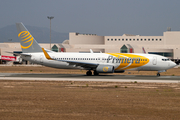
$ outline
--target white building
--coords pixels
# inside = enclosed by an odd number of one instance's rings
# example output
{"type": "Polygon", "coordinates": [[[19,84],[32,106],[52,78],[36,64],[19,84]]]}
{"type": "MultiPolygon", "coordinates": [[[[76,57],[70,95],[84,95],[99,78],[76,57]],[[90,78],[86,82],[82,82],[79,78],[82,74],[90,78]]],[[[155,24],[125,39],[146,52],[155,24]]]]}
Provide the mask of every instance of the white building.
{"type": "Polygon", "coordinates": [[[99,36],[92,34],[83,34],[73,33],[69,33],[69,45],[72,47],[66,49],[67,52],[75,51],[78,52],[88,52],[90,48],[94,51],[99,52],[99,51],[108,53],[112,52],[119,53],[125,52],[130,53],[142,53],[142,47],[144,47],[145,51],[148,53],[153,54],[157,54],[162,55],[174,60],[175,59],[179,59],[180,57],[180,31],[168,31],[163,33],[163,36],[147,36],[133,35],[125,34],[121,36],[99,36]]]}

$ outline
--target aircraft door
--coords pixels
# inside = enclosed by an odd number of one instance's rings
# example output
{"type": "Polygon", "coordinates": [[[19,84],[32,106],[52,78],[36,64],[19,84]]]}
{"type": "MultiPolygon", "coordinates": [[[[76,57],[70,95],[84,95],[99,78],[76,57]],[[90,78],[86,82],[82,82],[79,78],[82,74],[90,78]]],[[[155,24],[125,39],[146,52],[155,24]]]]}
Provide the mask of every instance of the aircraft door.
{"type": "Polygon", "coordinates": [[[155,65],[157,64],[157,57],[153,57],[152,64],[155,65]]]}
{"type": "Polygon", "coordinates": [[[168,66],[170,66],[170,62],[168,62],[168,66]]]}

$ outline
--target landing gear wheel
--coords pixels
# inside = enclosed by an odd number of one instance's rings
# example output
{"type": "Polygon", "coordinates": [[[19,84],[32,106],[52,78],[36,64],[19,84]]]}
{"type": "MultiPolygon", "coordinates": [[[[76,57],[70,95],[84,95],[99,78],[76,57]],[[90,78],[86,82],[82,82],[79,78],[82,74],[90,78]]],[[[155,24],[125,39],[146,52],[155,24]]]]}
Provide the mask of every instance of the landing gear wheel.
{"type": "Polygon", "coordinates": [[[91,76],[92,74],[92,72],[90,70],[86,72],[86,74],[87,76],[91,76]]]}
{"type": "Polygon", "coordinates": [[[160,76],[160,73],[157,73],[157,76],[160,76]]]}
{"type": "Polygon", "coordinates": [[[98,76],[99,74],[95,69],[94,72],[94,76],[98,76]]]}

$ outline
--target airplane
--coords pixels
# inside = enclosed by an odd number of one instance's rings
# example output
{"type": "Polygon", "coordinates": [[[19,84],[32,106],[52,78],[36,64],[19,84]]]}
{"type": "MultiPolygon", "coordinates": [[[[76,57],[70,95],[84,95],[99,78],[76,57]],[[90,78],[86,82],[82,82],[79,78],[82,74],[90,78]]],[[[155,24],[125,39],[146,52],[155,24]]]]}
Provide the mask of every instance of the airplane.
{"type": "Polygon", "coordinates": [[[176,66],[176,63],[175,63],[166,57],[158,55],[151,54],[135,53],[95,53],[91,50],[90,49],[90,53],[84,53],[62,52],[56,52],[42,48],[22,23],[16,23],[16,25],[18,33],[18,38],[19,36],[22,52],[23,53],[19,53],[22,58],[33,63],[55,68],[64,69],[82,69],[87,70],[86,75],[88,76],[95,75],[99,75],[99,73],[122,73],[126,70],[141,71],[157,71],[157,76],[160,76],[160,73],[172,68],[176,66]]]}

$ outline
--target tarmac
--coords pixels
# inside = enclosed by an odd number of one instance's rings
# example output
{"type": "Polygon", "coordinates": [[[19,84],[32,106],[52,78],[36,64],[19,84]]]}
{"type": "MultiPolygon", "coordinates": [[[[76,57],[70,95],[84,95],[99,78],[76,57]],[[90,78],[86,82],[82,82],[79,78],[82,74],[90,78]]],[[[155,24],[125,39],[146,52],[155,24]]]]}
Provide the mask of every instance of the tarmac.
{"type": "Polygon", "coordinates": [[[0,80],[29,80],[46,81],[90,81],[113,82],[135,82],[152,83],[180,83],[180,76],[162,76],[156,77],[158,76],[133,75],[107,75],[91,76],[87,76],[83,74],[39,74],[33,73],[35,74],[29,73],[0,73],[0,80]]]}

